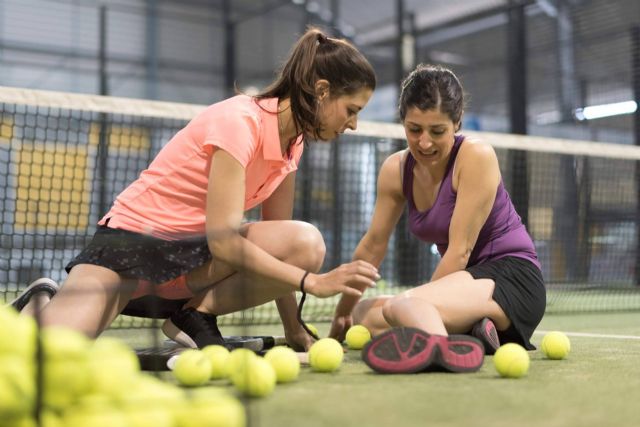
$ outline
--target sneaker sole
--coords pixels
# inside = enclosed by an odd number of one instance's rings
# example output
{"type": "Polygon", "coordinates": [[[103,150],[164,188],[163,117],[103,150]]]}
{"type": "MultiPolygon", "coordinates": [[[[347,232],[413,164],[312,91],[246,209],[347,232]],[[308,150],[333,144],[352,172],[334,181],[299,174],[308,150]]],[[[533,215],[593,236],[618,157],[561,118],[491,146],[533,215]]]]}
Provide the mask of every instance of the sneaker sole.
{"type": "Polygon", "coordinates": [[[7,306],[11,306],[20,311],[25,307],[33,296],[41,292],[46,292],[49,296],[51,298],[57,293],[60,287],[54,280],[47,278],[41,278],[34,281],[22,291],[20,295],[12,301],[7,304],[7,306]]]}
{"type": "Polygon", "coordinates": [[[475,338],[464,335],[453,335],[447,336],[431,335],[417,328],[401,327],[403,328],[394,328],[377,336],[364,347],[362,353],[363,360],[372,369],[377,372],[390,374],[415,373],[430,370],[442,370],[450,372],[474,372],[481,368],[484,358],[484,349],[480,341],[475,338]]]}

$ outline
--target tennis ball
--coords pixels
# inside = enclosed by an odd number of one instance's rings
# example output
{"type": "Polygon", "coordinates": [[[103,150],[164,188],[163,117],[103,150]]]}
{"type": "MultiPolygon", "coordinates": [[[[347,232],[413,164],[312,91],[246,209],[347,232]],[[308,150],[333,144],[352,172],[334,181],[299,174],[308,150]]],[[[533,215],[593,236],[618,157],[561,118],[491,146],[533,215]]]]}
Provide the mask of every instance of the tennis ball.
{"type": "Polygon", "coordinates": [[[553,331],[546,334],[543,338],[541,344],[542,352],[550,359],[557,360],[564,359],[570,353],[570,340],[565,334],[559,331],[553,331]]]}
{"type": "Polygon", "coordinates": [[[76,331],[61,327],[48,327],[41,330],[42,349],[44,358],[43,377],[43,401],[46,406],[53,409],[63,409],[88,392],[90,385],[90,376],[88,368],[88,353],[91,342],[86,336],[76,331]]]}
{"type": "Polygon", "coordinates": [[[123,426],[127,425],[127,421],[122,411],[109,404],[107,400],[95,399],[96,395],[92,395],[89,399],[84,399],[83,397],[82,401],[68,408],[64,411],[63,424],[66,427],[104,427],[123,426]]]}
{"type": "Polygon", "coordinates": [[[126,405],[122,410],[123,414],[127,421],[126,426],[129,427],[174,427],[173,415],[169,406],[159,404],[155,402],[148,402],[143,405],[126,405]]]}
{"type": "Polygon", "coordinates": [[[344,355],[343,349],[340,343],[336,340],[332,338],[323,338],[314,343],[309,350],[309,362],[312,369],[317,372],[332,372],[338,369],[342,362],[344,355]]]}
{"type": "Polygon", "coordinates": [[[2,427],[39,427],[33,417],[29,415],[30,416],[22,416],[18,418],[3,419],[2,427]]]}
{"type": "Polygon", "coordinates": [[[195,349],[187,349],[181,353],[176,362],[173,371],[174,376],[182,386],[201,386],[209,380],[211,373],[211,363],[209,359],[202,351],[195,349]]]}
{"type": "Polygon", "coordinates": [[[226,347],[219,345],[210,345],[203,348],[202,351],[209,359],[211,363],[211,374],[210,379],[220,379],[228,376],[228,361],[230,356],[230,352],[226,347]]]}
{"type": "Polygon", "coordinates": [[[494,364],[497,371],[502,377],[513,378],[518,378],[527,374],[530,363],[529,355],[523,347],[515,343],[507,343],[498,348],[493,358],[494,364]]]}
{"type": "Polygon", "coordinates": [[[298,378],[300,370],[300,362],[294,350],[288,347],[282,346],[277,346],[267,351],[264,357],[272,366],[276,374],[277,382],[282,383],[290,382],[298,378]]]}
{"type": "Polygon", "coordinates": [[[314,334],[316,335],[314,336],[319,336],[318,330],[316,326],[310,323],[305,323],[306,327],[314,334]]]}
{"type": "Polygon", "coordinates": [[[247,396],[256,397],[263,397],[269,395],[274,389],[277,381],[276,374],[270,363],[261,357],[255,356],[246,360],[244,365],[231,374],[230,378],[235,387],[247,396]]]}
{"type": "Polygon", "coordinates": [[[95,341],[89,350],[88,359],[88,367],[91,379],[90,382],[90,390],[94,393],[105,393],[114,396],[127,390],[140,371],[139,361],[134,351],[126,344],[121,340],[111,337],[101,337],[95,341]]]}
{"type": "Polygon", "coordinates": [[[224,390],[216,387],[204,387],[195,390],[189,402],[177,411],[176,416],[176,426],[181,427],[200,427],[204,426],[219,427],[246,427],[246,422],[245,409],[239,400],[224,390]]]}
{"type": "Polygon", "coordinates": [[[19,417],[29,414],[33,407],[36,389],[34,372],[29,365],[29,363],[20,357],[13,355],[0,356],[0,419],[19,417]]]}
{"type": "Polygon", "coordinates": [[[0,329],[0,355],[13,354],[25,358],[26,360],[33,359],[37,343],[36,335],[37,331],[37,325],[33,317],[27,316],[20,316],[12,307],[0,306],[0,325],[3,325],[0,329]]]}
{"type": "Polygon", "coordinates": [[[347,346],[351,349],[357,350],[362,349],[367,342],[371,340],[371,335],[368,329],[361,325],[357,325],[350,327],[346,334],[346,340],[347,346]]]}
{"type": "Polygon", "coordinates": [[[232,350],[227,361],[227,373],[228,377],[232,377],[233,373],[237,371],[244,366],[247,362],[253,358],[258,357],[254,352],[248,349],[244,348],[237,348],[232,350]]]}
{"type": "Polygon", "coordinates": [[[176,385],[146,374],[140,374],[129,388],[126,393],[117,396],[117,400],[124,408],[132,406],[138,407],[149,405],[162,405],[170,409],[183,403],[186,401],[186,394],[184,389],[176,385]]]}

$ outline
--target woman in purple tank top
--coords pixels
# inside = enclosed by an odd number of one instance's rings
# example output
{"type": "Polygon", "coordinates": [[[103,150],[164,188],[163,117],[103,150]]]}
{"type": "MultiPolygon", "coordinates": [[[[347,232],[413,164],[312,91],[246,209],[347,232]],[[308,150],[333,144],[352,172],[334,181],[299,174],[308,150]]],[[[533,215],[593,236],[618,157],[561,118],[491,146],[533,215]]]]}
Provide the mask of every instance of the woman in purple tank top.
{"type": "Polygon", "coordinates": [[[429,282],[394,296],[381,296],[360,301],[355,297],[343,295],[337,307],[330,335],[341,340],[351,323],[365,325],[375,337],[363,350],[363,358],[370,367],[381,373],[404,373],[437,370],[456,372],[471,372],[480,369],[485,354],[493,354],[502,342],[515,342],[530,350],[534,348],[529,341],[544,313],[546,302],[545,289],[534,245],[504,188],[496,155],[491,145],[459,135],[464,104],[464,94],[461,84],[453,72],[443,67],[420,65],[403,81],[399,104],[399,110],[409,148],[393,154],[384,162],[379,174],[376,206],[370,226],[354,252],[353,260],[364,260],[378,267],[384,257],[390,237],[406,205],[408,209],[410,230],[417,238],[437,245],[442,258],[429,282]]]}

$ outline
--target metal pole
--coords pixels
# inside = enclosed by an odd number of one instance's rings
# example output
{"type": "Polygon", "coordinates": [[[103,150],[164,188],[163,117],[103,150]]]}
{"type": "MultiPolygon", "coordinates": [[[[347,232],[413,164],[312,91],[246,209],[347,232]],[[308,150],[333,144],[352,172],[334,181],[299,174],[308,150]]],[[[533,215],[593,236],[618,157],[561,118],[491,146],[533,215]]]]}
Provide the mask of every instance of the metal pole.
{"type": "MultiPolygon", "coordinates": [[[[410,235],[407,213],[406,209],[396,226],[396,242],[395,246],[397,281],[400,286],[414,286],[420,282],[420,268],[419,241],[410,235]]],[[[414,26],[411,21],[412,15],[407,13],[405,0],[396,0],[396,22],[397,32],[396,43],[395,78],[399,94],[400,83],[407,73],[415,67],[415,57],[412,47],[408,49],[407,42],[411,43],[413,38],[414,26]]],[[[406,143],[403,139],[396,141],[395,151],[406,148],[406,143]]]]}
{"type": "Polygon", "coordinates": [[[157,0],[147,0],[146,29],[146,51],[147,55],[146,68],[147,73],[146,86],[146,99],[157,99],[158,75],[158,5],[157,0]]]}
{"type": "MultiPolygon", "coordinates": [[[[636,146],[640,146],[640,26],[636,25],[631,30],[632,81],[634,98],[637,106],[634,116],[634,142],[636,146]]],[[[636,251],[635,274],[635,285],[640,286],[640,161],[636,161],[636,189],[637,195],[635,220],[636,222],[636,251]]]]}
{"type": "Polygon", "coordinates": [[[236,66],[236,57],[235,53],[236,49],[235,24],[232,18],[232,4],[231,0],[223,0],[222,8],[223,12],[225,47],[225,52],[224,77],[226,96],[233,96],[235,92],[236,66]]]}
{"type": "MultiPolygon", "coordinates": [[[[106,184],[107,176],[108,142],[108,130],[107,115],[100,112],[99,117],[100,128],[97,155],[98,197],[98,217],[103,216],[107,210],[107,188],[106,184]]],[[[107,51],[107,9],[104,5],[99,8],[99,53],[98,58],[99,80],[99,93],[104,96],[108,95],[107,51]]]]}
{"type": "MultiPolygon", "coordinates": [[[[310,159],[312,159],[313,151],[308,144],[301,159],[301,163],[298,174],[298,179],[301,183],[302,189],[301,194],[302,198],[301,203],[301,216],[303,221],[308,222],[311,220],[313,182],[314,166],[310,159]]],[[[304,33],[311,21],[311,16],[306,7],[306,1],[302,8],[303,14],[302,24],[300,29],[301,33],[304,33]]]]}
{"type": "MultiPolygon", "coordinates": [[[[341,164],[341,151],[337,139],[334,139],[331,144],[331,155],[333,171],[332,178],[333,210],[332,215],[333,223],[332,233],[333,237],[332,242],[332,268],[340,265],[343,261],[342,257],[344,200],[343,193],[345,189],[342,184],[343,180],[341,178],[342,171],[341,164]]],[[[338,0],[331,1],[332,12],[331,25],[334,32],[336,31],[338,23],[338,0]]]]}
{"type": "MultiPolygon", "coordinates": [[[[588,271],[586,270],[584,245],[588,245],[588,240],[583,241],[580,246],[580,235],[589,230],[584,222],[587,216],[585,211],[586,207],[581,204],[588,200],[588,193],[578,187],[578,177],[576,172],[577,162],[582,160],[587,171],[589,166],[587,159],[577,159],[573,156],[563,155],[560,159],[560,181],[562,196],[558,198],[558,203],[554,212],[554,234],[555,238],[561,246],[561,264],[565,269],[565,275],[569,281],[586,278],[588,271]],[[584,194],[587,198],[580,198],[584,194]]],[[[566,0],[558,0],[556,4],[557,42],[557,51],[559,74],[558,79],[559,107],[562,123],[574,123],[574,111],[578,106],[580,93],[575,70],[574,39],[573,22],[570,6],[566,0]]]]}
{"type": "MultiPolygon", "coordinates": [[[[525,0],[510,0],[508,13],[507,38],[509,98],[510,132],[516,134],[527,134],[527,72],[526,61],[527,57],[526,34],[526,19],[524,11],[525,0]]],[[[516,209],[524,224],[528,226],[528,172],[526,151],[510,151],[509,156],[509,163],[511,167],[511,197],[516,209]]]]}

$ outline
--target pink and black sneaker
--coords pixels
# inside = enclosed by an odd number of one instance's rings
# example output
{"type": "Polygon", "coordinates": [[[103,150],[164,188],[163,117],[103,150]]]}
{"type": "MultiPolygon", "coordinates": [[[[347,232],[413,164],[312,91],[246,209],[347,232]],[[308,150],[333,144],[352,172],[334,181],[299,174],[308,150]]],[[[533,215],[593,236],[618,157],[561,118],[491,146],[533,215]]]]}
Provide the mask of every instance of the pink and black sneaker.
{"type": "Polygon", "coordinates": [[[500,346],[500,343],[497,331],[494,324],[490,318],[484,318],[475,324],[472,329],[470,334],[481,341],[485,349],[485,355],[493,355],[500,346]]]}
{"type": "Polygon", "coordinates": [[[480,341],[473,337],[464,335],[452,335],[448,336],[436,335],[431,335],[417,328],[402,327],[389,330],[377,336],[362,349],[362,358],[368,366],[377,372],[393,374],[398,373],[413,373],[425,371],[475,372],[482,366],[484,357],[484,349],[480,341]]]}

